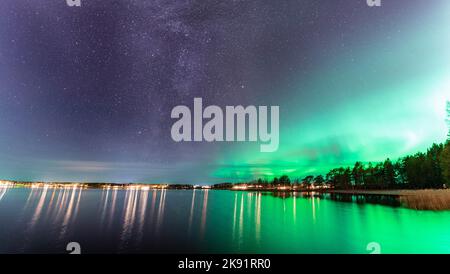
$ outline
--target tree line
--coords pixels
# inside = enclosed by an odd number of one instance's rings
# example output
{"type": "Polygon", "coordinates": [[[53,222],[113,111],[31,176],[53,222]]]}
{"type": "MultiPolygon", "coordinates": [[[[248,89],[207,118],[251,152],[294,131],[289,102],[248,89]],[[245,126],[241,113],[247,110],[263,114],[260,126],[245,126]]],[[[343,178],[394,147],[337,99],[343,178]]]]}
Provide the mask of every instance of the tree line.
{"type": "Polygon", "coordinates": [[[364,164],[357,161],[353,167],[339,168],[334,169],[327,173],[326,180],[334,187],[340,189],[399,189],[408,188],[413,189],[436,188],[445,188],[450,181],[449,175],[450,143],[444,144],[434,144],[424,153],[420,152],[413,155],[409,155],[394,162],[387,158],[384,162],[373,164],[372,163],[364,164]]]}
{"type": "MultiPolygon", "coordinates": [[[[419,189],[434,188],[432,189],[446,188],[450,183],[450,140],[444,144],[433,144],[425,153],[421,152],[403,157],[394,162],[388,158],[384,162],[370,163],[356,162],[352,167],[341,167],[332,169],[325,175],[319,175],[315,176],[309,175],[301,179],[300,178],[292,179],[286,175],[280,177],[276,177],[271,180],[263,179],[259,179],[246,183],[248,185],[259,185],[268,188],[288,186],[293,186],[297,188],[308,188],[313,185],[321,187],[325,185],[337,189],[419,189]]],[[[229,188],[233,184],[219,184],[215,188],[229,188]]]]}

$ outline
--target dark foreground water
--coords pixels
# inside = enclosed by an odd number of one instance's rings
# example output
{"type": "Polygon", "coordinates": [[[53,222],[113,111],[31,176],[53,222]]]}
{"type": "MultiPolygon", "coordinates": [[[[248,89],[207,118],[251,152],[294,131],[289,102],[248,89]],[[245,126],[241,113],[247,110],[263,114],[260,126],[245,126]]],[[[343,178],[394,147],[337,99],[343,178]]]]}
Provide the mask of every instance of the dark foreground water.
{"type": "Polygon", "coordinates": [[[277,197],[269,193],[261,193],[205,190],[128,190],[4,188],[0,189],[0,253],[68,253],[65,248],[69,242],[79,242],[82,253],[152,253],[156,252],[229,253],[370,253],[373,247],[380,248],[381,253],[450,253],[450,212],[416,211],[398,207],[335,201],[328,199],[297,197],[277,197]]]}

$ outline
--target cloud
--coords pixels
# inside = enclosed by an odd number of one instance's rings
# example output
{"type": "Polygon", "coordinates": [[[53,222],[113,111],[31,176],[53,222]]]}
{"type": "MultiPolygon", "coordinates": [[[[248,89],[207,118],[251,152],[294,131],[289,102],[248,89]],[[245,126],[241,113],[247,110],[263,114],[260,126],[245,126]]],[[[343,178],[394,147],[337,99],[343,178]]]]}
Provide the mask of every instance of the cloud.
{"type": "Polygon", "coordinates": [[[114,169],[114,165],[115,164],[106,162],[90,161],[57,161],[57,165],[61,168],[68,171],[89,172],[98,172],[112,170],[114,169]]]}

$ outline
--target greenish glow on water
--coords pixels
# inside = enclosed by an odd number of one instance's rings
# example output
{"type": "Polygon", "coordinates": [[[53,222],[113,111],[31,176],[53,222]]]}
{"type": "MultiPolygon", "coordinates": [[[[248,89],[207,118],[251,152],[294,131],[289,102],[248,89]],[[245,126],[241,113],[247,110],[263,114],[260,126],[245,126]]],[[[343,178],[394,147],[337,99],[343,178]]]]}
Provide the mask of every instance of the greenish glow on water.
{"type": "Polygon", "coordinates": [[[132,191],[70,190],[10,189],[2,192],[0,203],[0,218],[3,228],[0,232],[0,253],[23,252],[62,252],[61,246],[75,238],[84,243],[85,252],[190,252],[213,253],[370,253],[365,249],[370,242],[380,243],[382,253],[450,253],[450,211],[439,212],[421,211],[379,205],[339,202],[327,199],[295,197],[283,198],[274,196],[270,193],[219,191],[132,191]]]}
{"type": "MultiPolygon", "coordinates": [[[[225,199],[216,209],[218,213],[210,216],[217,230],[210,230],[209,239],[224,239],[221,245],[226,245],[231,237],[233,245],[232,249],[238,252],[291,253],[370,253],[366,249],[369,242],[378,242],[381,246],[381,253],[450,253],[450,235],[446,229],[450,224],[450,212],[436,212],[418,211],[379,205],[338,202],[326,199],[312,198],[281,198],[255,193],[238,192],[234,193],[215,193],[210,194],[211,199],[225,199]],[[233,218],[231,234],[228,219],[234,213],[236,208],[236,214],[233,218]],[[234,203],[225,203],[229,198],[234,199],[234,203]]],[[[214,251],[220,252],[220,248],[214,251]]]]}
{"type": "Polygon", "coordinates": [[[368,254],[367,245],[372,242],[380,243],[382,253],[450,253],[450,211],[434,212],[413,210],[379,205],[350,203],[318,198],[290,197],[286,198],[274,197],[272,193],[262,193],[203,190],[190,191],[176,190],[128,190],[66,189],[62,190],[17,188],[13,189],[0,189],[0,253],[27,252],[65,253],[65,245],[75,239],[82,245],[84,253],[114,253],[118,252],[169,253],[354,253],[368,254]]]}

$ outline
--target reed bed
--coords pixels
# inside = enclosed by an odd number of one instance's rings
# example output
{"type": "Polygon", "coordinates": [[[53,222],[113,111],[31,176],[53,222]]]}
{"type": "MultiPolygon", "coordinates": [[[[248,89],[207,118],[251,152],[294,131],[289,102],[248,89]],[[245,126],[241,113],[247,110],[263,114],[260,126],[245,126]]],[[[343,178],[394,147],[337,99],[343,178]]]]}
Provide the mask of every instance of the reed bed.
{"type": "Polygon", "coordinates": [[[450,210],[450,189],[442,189],[440,190],[408,190],[402,191],[399,198],[402,205],[409,208],[419,210],[450,210]]]}

